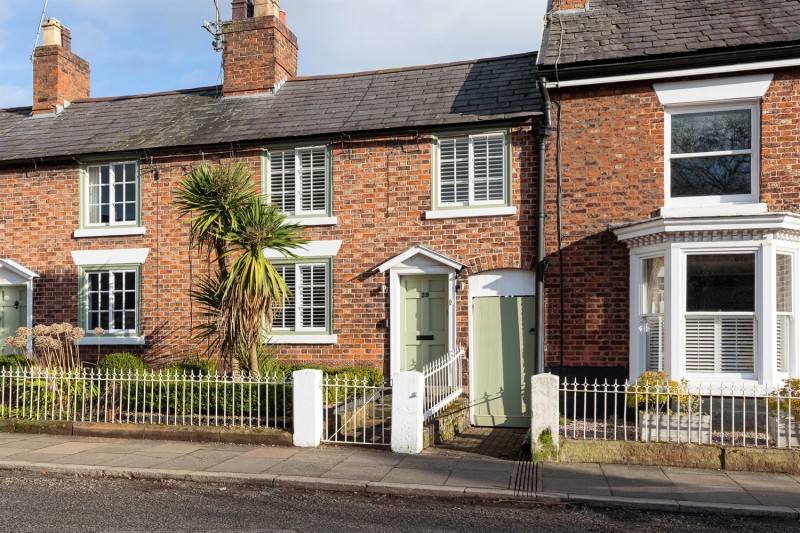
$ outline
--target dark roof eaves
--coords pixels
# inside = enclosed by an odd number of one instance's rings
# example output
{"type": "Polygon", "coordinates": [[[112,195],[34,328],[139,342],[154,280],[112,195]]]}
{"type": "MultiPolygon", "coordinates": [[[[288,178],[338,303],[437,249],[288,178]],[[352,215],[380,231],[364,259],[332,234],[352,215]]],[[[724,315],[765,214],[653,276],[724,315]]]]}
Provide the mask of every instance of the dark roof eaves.
{"type": "Polygon", "coordinates": [[[610,59],[564,64],[559,62],[557,69],[555,64],[539,65],[537,75],[546,77],[558,72],[559,79],[566,80],[625,75],[636,73],[645,73],[688,68],[699,68],[760,62],[785,59],[795,59],[800,57],[800,40],[788,43],[784,42],[779,45],[754,47],[750,46],[722,48],[675,54],[667,54],[656,56],[640,56],[628,58],[610,59]]]}

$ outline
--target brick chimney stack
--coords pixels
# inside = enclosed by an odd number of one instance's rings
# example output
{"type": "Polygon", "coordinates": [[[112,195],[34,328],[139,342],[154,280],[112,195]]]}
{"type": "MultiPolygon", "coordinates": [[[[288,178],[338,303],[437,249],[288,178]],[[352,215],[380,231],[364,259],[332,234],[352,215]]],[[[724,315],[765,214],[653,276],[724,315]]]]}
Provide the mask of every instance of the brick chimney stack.
{"type": "Polygon", "coordinates": [[[280,11],[278,0],[232,0],[233,20],[222,24],[223,44],[223,67],[224,71],[223,94],[227,96],[273,92],[274,86],[297,75],[297,38],[286,26],[284,13],[280,11]]]}
{"type": "Polygon", "coordinates": [[[552,4],[554,11],[585,10],[589,9],[590,0],[553,0],[552,4]]]}
{"type": "Polygon", "coordinates": [[[74,100],[90,97],[90,72],[89,63],[71,52],[71,34],[56,18],[48,18],[43,23],[43,44],[34,50],[33,63],[33,114],[56,113],[59,107],[64,107],[74,100]]]}

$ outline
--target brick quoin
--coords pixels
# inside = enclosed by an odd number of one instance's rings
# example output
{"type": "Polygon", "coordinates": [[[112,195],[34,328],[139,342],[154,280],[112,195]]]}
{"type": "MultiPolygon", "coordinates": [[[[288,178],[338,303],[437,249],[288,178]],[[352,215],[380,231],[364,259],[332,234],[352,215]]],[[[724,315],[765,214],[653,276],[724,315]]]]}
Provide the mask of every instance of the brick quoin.
{"type": "MultiPolygon", "coordinates": [[[[556,135],[550,139],[547,155],[547,186],[546,254],[550,264],[546,277],[546,366],[558,367],[561,359],[560,320],[564,320],[563,356],[565,367],[628,367],[629,356],[629,253],[609,229],[609,225],[641,221],[657,216],[664,203],[664,113],[653,88],[653,81],[550,90],[554,105],[553,119],[555,124],[557,108],[561,106],[561,147],[563,202],[563,269],[559,263],[556,218],[556,135]],[[564,275],[564,312],[560,307],[559,273],[564,275]]],[[[761,156],[760,201],[767,204],[769,211],[797,212],[800,208],[800,115],[798,111],[800,69],[774,69],[775,77],[761,104],[761,156]]]]}

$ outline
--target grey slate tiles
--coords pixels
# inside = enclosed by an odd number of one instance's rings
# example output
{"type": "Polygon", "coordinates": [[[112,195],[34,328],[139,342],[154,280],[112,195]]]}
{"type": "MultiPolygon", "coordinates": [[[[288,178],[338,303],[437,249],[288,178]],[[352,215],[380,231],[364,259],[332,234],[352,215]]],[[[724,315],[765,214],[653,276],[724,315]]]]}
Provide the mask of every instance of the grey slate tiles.
{"type": "Polygon", "coordinates": [[[550,66],[589,62],[641,59],[653,57],[739,47],[754,47],[800,41],[800,0],[589,0],[589,10],[578,9],[552,13],[552,19],[540,64],[550,66]]]}
{"type": "Polygon", "coordinates": [[[454,125],[530,116],[540,114],[540,103],[535,80],[535,53],[530,53],[468,62],[332,76],[296,78],[285,83],[275,95],[221,97],[219,87],[129,97],[90,99],[75,102],[57,115],[30,116],[30,108],[0,110],[0,162],[207,145],[292,139],[296,138],[454,125]]]}

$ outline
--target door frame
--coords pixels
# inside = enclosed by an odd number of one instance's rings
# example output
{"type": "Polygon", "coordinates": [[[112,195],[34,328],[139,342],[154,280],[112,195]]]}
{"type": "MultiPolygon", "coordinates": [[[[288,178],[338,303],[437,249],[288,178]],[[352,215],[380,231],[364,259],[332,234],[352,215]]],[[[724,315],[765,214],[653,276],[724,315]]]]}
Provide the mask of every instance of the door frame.
{"type": "Polygon", "coordinates": [[[418,275],[448,275],[448,315],[447,319],[448,331],[448,351],[453,351],[456,345],[455,294],[455,286],[456,272],[450,267],[438,265],[425,265],[414,267],[397,267],[389,269],[390,277],[390,325],[390,374],[393,375],[400,371],[401,363],[400,356],[402,348],[401,335],[401,289],[400,280],[401,276],[418,275]]]}
{"type": "Polygon", "coordinates": [[[474,362],[476,355],[472,350],[474,346],[473,299],[481,297],[522,297],[535,296],[535,274],[533,270],[513,269],[496,269],[483,271],[469,276],[468,309],[468,330],[470,353],[468,358],[469,410],[470,424],[474,419],[474,396],[475,392],[474,377],[474,362]]]}
{"type": "MultiPolygon", "coordinates": [[[[26,286],[26,325],[29,329],[33,327],[33,280],[40,276],[34,272],[9,259],[0,259],[0,286],[8,287],[15,286],[26,286]]],[[[31,339],[29,336],[27,350],[30,355],[32,348],[31,339]]]]}

